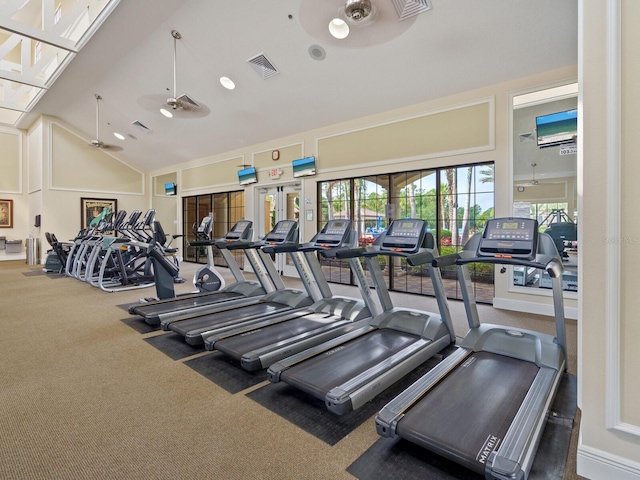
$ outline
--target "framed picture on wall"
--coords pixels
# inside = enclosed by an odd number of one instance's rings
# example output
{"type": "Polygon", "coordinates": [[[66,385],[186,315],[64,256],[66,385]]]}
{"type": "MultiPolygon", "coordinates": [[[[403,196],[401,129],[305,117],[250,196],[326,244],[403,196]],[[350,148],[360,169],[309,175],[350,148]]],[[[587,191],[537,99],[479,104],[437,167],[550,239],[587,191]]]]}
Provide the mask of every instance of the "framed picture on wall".
{"type": "MultiPolygon", "coordinates": [[[[104,199],[84,198],[81,198],[81,228],[83,229],[95,227],[107,216],[113,212],[114,216],[117,212],[117,199],[104,199]]],[[[108,234],[109,232],[104,232],[108,234]]]]}
{"type": "Polygon", "coordinates": [[[13,200],[5,200],[1,199],[0,202],[0,228],[13,228],[13,200]]]}

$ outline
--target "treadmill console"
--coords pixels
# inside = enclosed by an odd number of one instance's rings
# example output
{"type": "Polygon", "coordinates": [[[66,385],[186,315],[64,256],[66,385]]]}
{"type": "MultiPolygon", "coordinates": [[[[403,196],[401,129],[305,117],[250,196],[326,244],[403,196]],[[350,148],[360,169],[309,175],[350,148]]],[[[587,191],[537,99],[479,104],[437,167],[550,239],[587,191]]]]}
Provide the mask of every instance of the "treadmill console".
{"type": "Polygon", "coordinates": [[[380,247],[381,251],[387,251],[413,253],[418,251],[421,247],[423,242],[426,230],[424,221],[419,219],[401,219],[393,221],[385,234],[380,247]]]}
{"type": "Polygon", "coordinates": [[[247,220],[241,220],[236,223],[233,227],[227,234],[225,237],[225,240],[230,241],[234,241],[247,238],[247,232],[252,226],[252,222],[247,220]]]}
{"type": "Polygon", "coordinates": [[[341,245],[347,242],[351,230],[352,224],[351,220],[331,220],[326,223],[323,229],[316,235],[314,243],[317,245],[326,246],[332,246],[341,245]]]}
{"type": "Polygon", "coordinates": [[[531,260],[535,259],[537,252],[538,226],[537,220],[522,218],[500,218],[487,221],[477,252],[478,257],[518,258],[519,259],[531,260]]]}
{"type": "Polygon", "coordinates": [[[283,220],[278,222],[275,226],[263,239],[266,244],[281,244],[288,241],[293,241],[297,240],[297,222],[292,220],[283,220]]]}

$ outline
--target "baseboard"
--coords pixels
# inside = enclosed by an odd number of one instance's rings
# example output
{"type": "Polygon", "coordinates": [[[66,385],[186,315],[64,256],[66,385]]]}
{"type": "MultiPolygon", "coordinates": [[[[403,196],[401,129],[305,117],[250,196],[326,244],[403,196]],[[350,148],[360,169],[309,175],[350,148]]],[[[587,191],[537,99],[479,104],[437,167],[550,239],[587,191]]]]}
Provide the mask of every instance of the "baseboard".
{"type": "MultiPolygon", "coordinates": [[[[537,303],[512,300],[501,298],[493,298],[493,307],[501,309],[549,316],[554,316],[554,310],[553,305],[548,305],[537,303]]],[[[578,312],[577,308],[565,306],[565,319],[578,320],[578,312]]]]}
{"type": "Polygon", "coordinates": [[[591,447],[585,446],[580,444],[577,449],[577,474],[585,477],[591,480],[640,480],[640,463],[634,462],[629,460],[591,447]]]}

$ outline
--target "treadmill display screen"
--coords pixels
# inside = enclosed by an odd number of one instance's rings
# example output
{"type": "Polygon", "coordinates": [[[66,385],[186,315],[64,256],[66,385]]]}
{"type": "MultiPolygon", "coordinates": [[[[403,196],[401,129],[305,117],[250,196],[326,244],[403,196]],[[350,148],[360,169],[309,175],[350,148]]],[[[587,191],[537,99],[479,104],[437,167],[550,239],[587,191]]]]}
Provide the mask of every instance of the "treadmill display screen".
{"type": "Polygon", "coordinates": [[[285,220],[277,223],[273,230],[268,233],[265,237],[264,240],[271,243],[281,243],[287,241],[290,237],[292,232],[296,226],[296,222],[289,220],[285,220]]]}
{"type": "Polygon", "coordinates": [[[510,218],[508,219],[494,219],[489,221],[486,226],[478,251],[479,256],[493,256],[525,258],[533,259],[537,251],[537,237],[538,225],[536,220],[530,219],[524,219],[510,218]]]}
{"type": "Polygon", "coordinates": [[[323,230],[318,235],[315,241],[316,244],[329,244],[334,245],[344,243],[351,227],[351,220],[330,220],[325,226],[323,230]]]}
{"type": "Polygon", "coordinates": [[[422,220],[415,220],[397,220],[393,221],[382,242],[381,250],[386,250],[408,252],[415,252],[421,247],[425,232],[425,222],[422,220]]]}
{"type": "Polygon", "coordinates": [[[238,221],[234,226],[231,231],[227,234],[226,239],[238,239],[243,237],[245,233],[251,226],[253,222],[247,221],[238,221]]]}
{"type": "Polygon", "coordinates": [[[389,235],[396,237],[398,236],[403,237],[417,237],[421,234],[421,229],[419,225],[421,222],[414,220],[411,221],[407,220],[400,220],[393,223],[391,231],[389,235]]]}

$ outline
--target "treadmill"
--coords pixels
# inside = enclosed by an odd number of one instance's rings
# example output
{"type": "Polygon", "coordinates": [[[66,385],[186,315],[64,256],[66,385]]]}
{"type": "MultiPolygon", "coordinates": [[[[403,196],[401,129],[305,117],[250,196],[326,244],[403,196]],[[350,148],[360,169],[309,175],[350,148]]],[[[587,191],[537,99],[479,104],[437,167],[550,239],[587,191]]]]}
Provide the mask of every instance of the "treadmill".
{"type": "MultiPolygon", "coordinates": [[[[376,427],[379,434],[386,437],[401,437],[450,459],[490,479],[526,479],[529,474],[551,404],[566,366],[566,348],[562,285],[562,262],[552,238],[548,234],[539,233],[537,220],[521,218],[489,219],[483,233],[473,236],[460,253],[437,259],[433,262],[437,267],[456,264],[470,329],[457,350],[384,407],[376,416],[376,427]],[[547,271],[552,279],[556,330],[556,337],[524,329],[480,323],[467,265],[473,262],[534,267],[547,271]]],[[[413,264],[432,263],[428,258],[413,258],[413,264]]]]}
{"type": "MultiPolygon", "coordinates": [[[[170,321],[161,321],[162,330],[170,330],[183,337],[188,344],[195,346],[203,345],[205,339],[220,328],[262,321],[287,312],[296,315],[304,315],[305,308],[321,298],[314,277],[304,263],[299,252],[290,253],[293,263],[299,273],[306,291],[286,288],[279,275],[275,273],[272,279],[277,288],[248,305],[237,306],[226,304],[213,305],[206,312],[195,315],[176,318],[170,321]]],[[[258,247],[288,244],[297,244],[298,232],[298,223],[293,220],[284,220],[278,222],[262,241],[256,243],[251,247],[260,251],[266,264],[275,272],[275,266],[270,256],[258,247]]]]}
{"type": "MultiPolygon", "coordinates": [[[[447,304],[438,300],[441,314],[393,306],[378,259],[379,254],[405,258],[410,254],[422,253],[431,258],[437,255],[433,234],[426,232],[426,223],[419,219],[403,219],[393,221],[386,232],[382,233],[370,247],[337,251],[337,258],[364,257],[383,311],[374,317],[362,327],[276,363],[267,369],[269,380],[274,383],[282,381],[319,399],[323,399],[328,410],[340,416],[362,406],[446,347],[456,341],[447,304]]],[[[444,292],[440,272],[430,267],[430,273],[438,299],[443,298],[444,292]]]]}
{"type": "MultiPolygon", "coordinates": [[[[308,243],[294,246],[273,247],[273,252],[296,251],[304,252],[305,258],[319,285],[326,292],[321,300],[308,307],[304,313],[286,314],[248,325],[228,329],[205,339],[205,347],[209,350],[218,350],[239,361],[242,367],[250,371],[265,369],[277,361],[311,347],[363,326],[378,310],[367,283],[362,265],[357,257],[348,260],[356,276],[362,298],[358,300],[347,297],[333,295],[322,271],[317,252],[326,257],[335,257],[336,249],[357,247],[357,234],[352,228],[352,220],[330,220],[308,243]]],[[[270,247],[263,247],[268,252],[270,247]]]]}
{"type": "Polygon", "coordinates": [[[229,232],[221,239],[191,242],[191,246],[203,246],[210,248],[217,246],[234,278],[235,282],[220,290],[209,292],[197,292],[163,300],[159,300],[129,306],[129,314],[143,317],[144,321],[150,325],[157,326],[162,322],[207,310],[212,306],[223,302],[236,305],[254,303],[258,301],[258,297],[276,289],[263,265],[263,261],[255,248],[250,248],[256,243],[251,240],[252,233],[252,221],[242,220],[235,224],[229,232]],[[257,281],[248,281],[244,276],[231,251],[235,249],[243,249],[246,257],[257,277],[257,281]]]}

